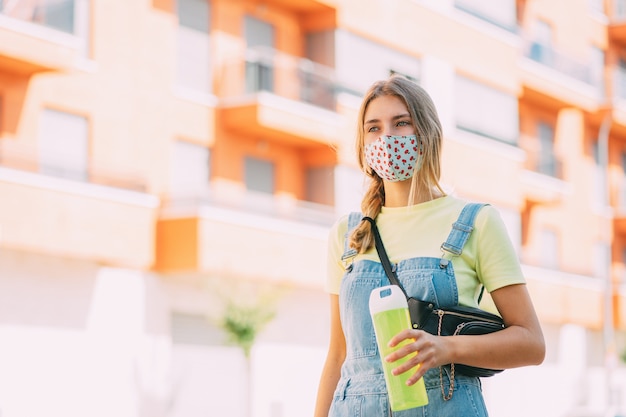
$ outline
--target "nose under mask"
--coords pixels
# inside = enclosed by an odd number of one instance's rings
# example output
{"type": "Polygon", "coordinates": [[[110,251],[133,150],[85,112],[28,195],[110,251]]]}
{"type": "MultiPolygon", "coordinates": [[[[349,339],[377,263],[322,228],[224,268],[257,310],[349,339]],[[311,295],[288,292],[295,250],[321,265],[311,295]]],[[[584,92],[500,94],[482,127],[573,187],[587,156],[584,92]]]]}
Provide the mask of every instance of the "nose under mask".
{"type": "Polygon", "coordinates": [[[423,160],[424,148],[422,140],[415,135],[398,136],[390,135],[380,137],[372,143],[365,145],[365,158],[367,163],[382,179],[393,182],[403,181],[408,179],[418,172],[421,167],[423,160]]]}

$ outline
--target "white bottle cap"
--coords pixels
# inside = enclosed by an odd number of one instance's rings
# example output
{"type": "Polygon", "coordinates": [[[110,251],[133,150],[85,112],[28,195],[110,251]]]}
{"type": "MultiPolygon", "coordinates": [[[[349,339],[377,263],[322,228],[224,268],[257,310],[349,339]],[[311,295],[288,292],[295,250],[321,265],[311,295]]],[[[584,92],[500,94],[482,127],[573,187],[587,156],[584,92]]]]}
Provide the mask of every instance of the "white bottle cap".
{"type": "Polygon", "coordinates": [[[370,295],[369,304],[370,314],[373,315],[380,312],[385,311],[403,308],[408,308],[408,306],[406,298],[400,287],[393,285],[389,285],[373,289],[370,295]]]}

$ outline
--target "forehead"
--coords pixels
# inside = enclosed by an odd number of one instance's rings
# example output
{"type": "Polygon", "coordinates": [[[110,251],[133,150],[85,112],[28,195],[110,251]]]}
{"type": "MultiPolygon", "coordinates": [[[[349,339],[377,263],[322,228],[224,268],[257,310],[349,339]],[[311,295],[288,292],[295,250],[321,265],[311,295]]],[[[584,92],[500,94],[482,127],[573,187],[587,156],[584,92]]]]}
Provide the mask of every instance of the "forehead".
{"type": "Polygon", "coordinates": [[[375,119],[380,120],[391,118],[400,114],[405,114],[409,112],[406,105],[402,99],[394,95],[384,95],[373,99],[368,105],[364,115],[364,122],[375,119]]]}

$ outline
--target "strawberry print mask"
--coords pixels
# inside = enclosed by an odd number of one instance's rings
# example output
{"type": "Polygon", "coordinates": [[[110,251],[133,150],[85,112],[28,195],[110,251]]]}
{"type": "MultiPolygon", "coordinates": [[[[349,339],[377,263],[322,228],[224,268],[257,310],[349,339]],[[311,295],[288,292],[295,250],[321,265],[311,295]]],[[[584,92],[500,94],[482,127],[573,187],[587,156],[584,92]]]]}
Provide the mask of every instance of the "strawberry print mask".
{"type": "Polygon", "coordinates": [[[388,135],[382,136],[373,142],[365,145],[365,158],[367,163],[382,179],[393,182],[403,181],[408,179],[422,167],[424,149],[422,141],[418,139],[416,135],[396,136],[388,135]]]}

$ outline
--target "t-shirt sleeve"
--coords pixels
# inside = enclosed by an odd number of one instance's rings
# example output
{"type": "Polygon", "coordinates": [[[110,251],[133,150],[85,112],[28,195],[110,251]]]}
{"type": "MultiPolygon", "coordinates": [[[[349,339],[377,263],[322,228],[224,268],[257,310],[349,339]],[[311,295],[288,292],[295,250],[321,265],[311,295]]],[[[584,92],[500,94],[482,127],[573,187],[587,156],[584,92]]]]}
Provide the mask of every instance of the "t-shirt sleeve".
{"type": "Polygon", "coordinates": [[[521,284],[525,282],[518,255],[513,245],[505,225],[497,209],[491,206],[485,206],[479,213],[476,222],[478,237],[478,243],[476,270],[479,278],[489,293],[493,291],[508,285],[521,284]]]}
{"type": "Polygon", "coordinates": [[[329,232],[327,248],[327,274],[325,287],[326,291],[332,294],[339,294],[341,280],[345,272],[345,266],[341,259],[344,251],[344,243],[347,231],[347,216],[344,216],[337,221],[331,228],[329,232]]]}

